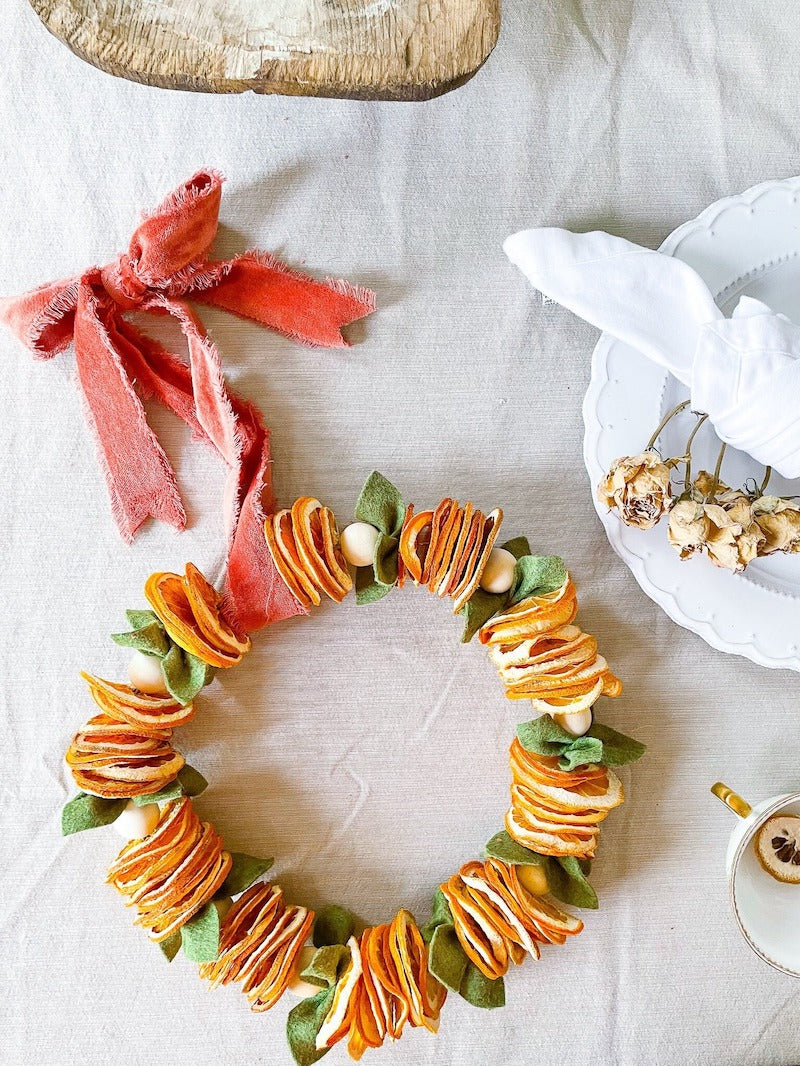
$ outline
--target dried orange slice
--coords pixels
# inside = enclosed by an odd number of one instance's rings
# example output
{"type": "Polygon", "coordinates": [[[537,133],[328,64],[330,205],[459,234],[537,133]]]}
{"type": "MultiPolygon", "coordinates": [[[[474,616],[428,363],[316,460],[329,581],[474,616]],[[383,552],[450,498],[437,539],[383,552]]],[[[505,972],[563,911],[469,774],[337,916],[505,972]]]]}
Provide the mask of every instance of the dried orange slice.
{"type": "Polygon", "coordinates": [[[338,534],[333,513],[313,497],[300,497],[290,510],[283,509],[265,520],[265,538],[278,572],[291,592],[305,609],[320,605],[322,592],[335,601],[340,603],[353,586],[343,555],[338,546],[338,534]]]}
{"type": "Polygon", "coordinates": [[[571,623],[577,614],[577,599],[574,586],[568,576],[559,590],[545,595],[528,597],[501,614],[495,615],[479,631],[479,640],[485,644],[508,644],[532,638],[542,633],[550,632],[571,623]]]}
{"type": "Polygon", "coordinates": [[[452,591],[451,596],[455,600],[453,614],[459,613],[465,604],[472,596],[477,589],[488,559],[498,535],[503,516],[503,511],[498,508],[485,517],[481,545],[473,565],[466,570],[462,579],[456,588],[452,591]]]}
{"type": "Polygon", "coordinates": [[[164,736],[145,733],[126,722],[102,714],[91,718],[74,737],[66,753],[66,760],[78,785],[84,792],[104,798],[135,797],[155,793],[174,779],[185,764],[184,757],[175,751],[164,736]]]}
{"type": "Polygon", "coordinates": [[[136,924],[144,927],[153,941],[164,941],[190,920],[218,891],[227,876],[232,864],[231,855],[223,849],[222,841],[210,823],[200,823],[189,798],[165,804],[156,830],[143,840],[133,842],[125,847],[109,870],[108,879],[137,911],[136,924]]]}
{"type": "Polygon", "coordinates": [[[86,681],[93,699],[102,712],[109,717],[119,721],[127,722],[144,733],[168,738],[172,730],[190,721],[196,711],[191,703],[183,707],[175,698],[147,695],[126,685],[107,681],[82,671],[81,677],[86,681]]]}
{"type": "Polygon", "coordinates": [[[202,633],[210,643],[224,653],[237,656],[239,661],[251,649],[251,642],[248,637],[240,638],[220,615],[221,596],[192,563],[187,563],[183,582],[187,597],[195,620],[202,633]]]}
{"type": "Polygon", "coordinates": [[[415,584],[422,584],[422,576],[430,544],[430,536],[432,529],[433,511],[426,510],[415,514],[407,515],[399,538],[399,555],[403,562],[407,572],[415,584]]]}
{"type": "Polygon", "coordinates": [[[243,655],[223,650],[211,643],[204,633],[196,618],[187,594],[186,587],[182,578],[176,574],[165,572],[156,572],[149,577],[145,585],[145,596],[173,641],[180,647],[212,667],[225,668],[236,665],[243,655]]]}

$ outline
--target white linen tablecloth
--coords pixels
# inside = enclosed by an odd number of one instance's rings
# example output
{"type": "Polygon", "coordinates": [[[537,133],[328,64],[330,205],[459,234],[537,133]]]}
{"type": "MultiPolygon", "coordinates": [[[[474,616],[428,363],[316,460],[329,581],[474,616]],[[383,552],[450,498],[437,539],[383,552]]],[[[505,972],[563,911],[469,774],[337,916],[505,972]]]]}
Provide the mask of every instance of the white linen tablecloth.
{"type": "MultiPolygon", "coordinates": [[[[46,33],[23,0],[3,0],[0,79],[0,294],[10,294],[105,261],[125,246],[138,214],[203,164],[227,173],[219,250],[266,247],[296,265],[375,288],[380,310],[352,331],[353,349],[314,352],[222,314],[203,311],[234,385],[261,406],[272,431],[279,500],[317,494],[347,522],[363,478],[376,466],[421,507],[448,494],[505,510],[508,535],[528,533],[537,549],[563,553],[580,589],[583,626],[596,632],[626,691],[600,715],[650,745],[646,760],[622,771],[629,802],[605,822],[594,878],[602,900],[579,939],[509,974],[506,1010],[480,1013],[452,997],[437,1038],[417,1030],[378,1054],[384,1063],[496,1066],[786,1066],[800,1062],[800,983],[766,968],[740,940],[729,912],[723,860],[732,818],[707,790],[719,776],[754,800],[799,786],[796,677],[722,655],[667,620],[612,553],[594,513],[581,456],[581,405],[595,333],[557,307],[542,307],[500,251],[504,236],[530,224],[602,227],[654,247],[670,229],[722,195],[798,171],[799,11],[779,0],[509,1],[499,45],[483,70],[465,87],[431,103],[411,105],[183,94],[125,83],[86,66],[46,33]]],[[[221,467],[169,417],[155,410],[152,419],[176,466],[192,526],[184,535],[153,525],[128,549],[118,538],[73,381],[72,356],[37,364],[6,334],[0,337],[2,598],[0,657],[0,1061],[6,1066],[289,1064],[283,1033],[289,997],[266,1016],[252,1014],[236,988],[210,993],[185,959],[168,966],[102,879],[119,841],[106,829],[61,840],[58,813],[74,789],[62,758],[71,735],[92,709],[78,670],[122,678],[127,657],[107,637],[124,626],[123,608],[141,606],[147,573],[193,560],[216,580],[222,570],[221,467]]],[[[213,784],[197,804],[236,849],[276,855],[276,876],[298,902],[347,904],[368,921],[385,920],[402,904],[425,920],[433,888],[498,830],[508,796],[507,745],[525,709],[506,701],[482,648],[458,645],[459,627],[444,604],[409,588],[371,608],[329,607],[261,634],[245,664],[214,683],[178,744],[213,784]]],[[[341,1046],[326,1061],[347,1062],[341,1046]]]]}

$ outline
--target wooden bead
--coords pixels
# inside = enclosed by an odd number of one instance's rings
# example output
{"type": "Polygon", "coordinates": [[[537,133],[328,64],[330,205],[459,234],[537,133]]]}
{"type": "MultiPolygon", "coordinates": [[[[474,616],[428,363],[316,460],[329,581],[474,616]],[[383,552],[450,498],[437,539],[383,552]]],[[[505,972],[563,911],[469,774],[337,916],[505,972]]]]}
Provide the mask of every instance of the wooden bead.
{"type": "Polygon", "coordinates": [[[129,841],[146,837],[154,830],[159,820],[160,812],[158,804],[154,803],[138,806],[131,800],[113,823],[114,830],[124,839],[129,841]]]}
{"type": "Polygon", "coordinates": [[[130,660],[128,673],[130,685],[144,694],[166,696],[168,693],[164,683],[160,660],[155,656],[136,651],[130,660]]]}
{"type": "Polygon", "coordinates": [[[516,558],[512,553],[502,548],[493,548],[490,554],[480,580],[480,586],[484,591],[494,594],[504,593],[510,590],[513,584],[516,564],[516,558]]]}
{"type": "Polygon", "coordinates": [[[359,567],[371,566],[373,562],[375,546],[380,535],[380,531],[369,523],[359,521],[351,524],[344,528],[340,535],[340,548],[346,560],[354,566],[359,567]]]}

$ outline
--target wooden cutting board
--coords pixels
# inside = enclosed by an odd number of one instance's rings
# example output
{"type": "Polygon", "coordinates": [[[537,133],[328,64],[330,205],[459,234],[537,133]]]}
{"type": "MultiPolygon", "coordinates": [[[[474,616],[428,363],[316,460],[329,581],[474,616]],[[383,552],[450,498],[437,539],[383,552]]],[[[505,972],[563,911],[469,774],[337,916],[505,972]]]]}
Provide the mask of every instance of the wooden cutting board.
{"type": "Polygon", "coordinates": [[[451,90],[470,78],[487,58],[497,39],[500,22],[499,0],[29,0],[46,27],[80,57],[111,74],[155,86],[221,93],[256,92],[372,99],[423,100],[451,90]]]}

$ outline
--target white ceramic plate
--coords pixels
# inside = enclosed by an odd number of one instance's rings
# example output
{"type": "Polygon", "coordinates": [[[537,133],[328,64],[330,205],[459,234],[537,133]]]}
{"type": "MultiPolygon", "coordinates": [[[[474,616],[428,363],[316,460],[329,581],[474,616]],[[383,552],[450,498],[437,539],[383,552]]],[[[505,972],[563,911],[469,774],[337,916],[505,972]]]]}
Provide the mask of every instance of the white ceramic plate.
{"type": "MultiPolygon", "coordinates": [[[[634,350],[603,333],[593,355],[591,381],[584,402],[584,455],[597,510],[613,548],[628,566],[642,588],[677,623],[697,633],[716,649],[745,656],[766,667],[800,669],[800,557],[777,555],[752,563],[741,576],[716,568],[705,557],[681,561],[667,540],[665,522],[647,533],[626,526],[595,499],[595,488],[615,457],[641,451],[663,415],[689,394],[682,384],[634,350]]],[[[800,322],[800,177],[766,183],[708,207],[698,218],[681,226],[664,242],[661,251],[689,263],[705,279],[722,311],[728,315],[743,292],[755,297],[800,322]]],[[[725,457],[721,478],[735,487],[749,478],[762,479],[764,469],[748,456],[729,449],[725,457]]],[[[688,411],[672,421],[659,440],[663,455],[681,455],[694,418],[688,411]]],[[[720,442],[706,422],[693,446],[693,470],[714,469],[720,442]]],[[[777,494],[800,494],[800,484],[774,477],[769,488],[777,494]]]]}

